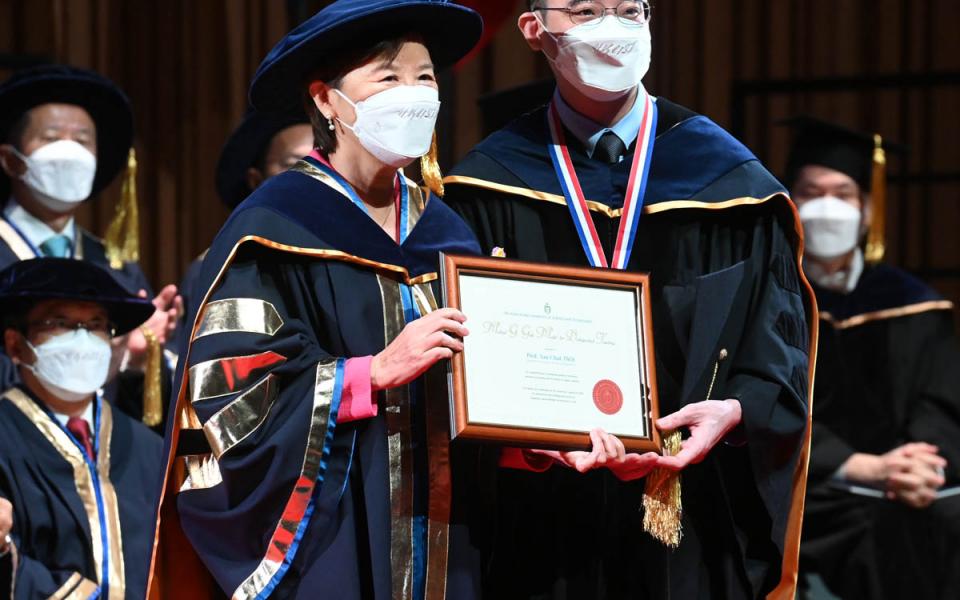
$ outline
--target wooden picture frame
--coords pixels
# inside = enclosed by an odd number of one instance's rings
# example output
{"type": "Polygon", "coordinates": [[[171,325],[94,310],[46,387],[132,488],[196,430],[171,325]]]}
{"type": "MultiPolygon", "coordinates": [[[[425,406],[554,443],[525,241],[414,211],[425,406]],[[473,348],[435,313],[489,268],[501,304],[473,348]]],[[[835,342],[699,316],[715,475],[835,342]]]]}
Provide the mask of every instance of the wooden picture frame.
{"type": "Polygon", "coordinates": [[[445,305],[465,312],[470,333],[464,340],[465,349],[450,360],[449,385],[452,439],[469,439],[515,446],[549,449],[590,449],[589,431],[598,426],[619,437],[629,452],[661,451],[661,436],[655,425],[659,415],[649,280],[648,274],[606,269],[572,267],[475,256],[442,255],[441,282],[445,305]]]}

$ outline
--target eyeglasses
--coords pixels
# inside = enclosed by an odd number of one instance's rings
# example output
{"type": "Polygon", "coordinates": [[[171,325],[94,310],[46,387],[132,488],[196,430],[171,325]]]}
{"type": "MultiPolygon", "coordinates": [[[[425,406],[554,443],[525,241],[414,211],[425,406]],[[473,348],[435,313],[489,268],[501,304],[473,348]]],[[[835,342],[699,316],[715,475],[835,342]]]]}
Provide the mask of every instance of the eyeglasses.
{"type": "Polygon", "coordinates": [[[567,8],[550,8],[537,6],[534,10],[565,12],[574,25],[599,24],[601,19],[608,13],[613,13],[623,24],[635,26],[644,26],[650,21],[651,7],[649,2],[626,0],[622,2],[615,8],[608,8],[598,1],[594,0],[580,0],[572,3],[567,8]]]}
{"type": "Polygon", "coordinates": [[[27,327],[31,330],[41,334],[56,335],[80,329],[84,329],[90,333],[103,339],[110,339],[116,334],[116,326],[108,320],[96,318],[89,321],[80,321],[63,318],[49,318],[41,320],[29,322],[27,327]]]}

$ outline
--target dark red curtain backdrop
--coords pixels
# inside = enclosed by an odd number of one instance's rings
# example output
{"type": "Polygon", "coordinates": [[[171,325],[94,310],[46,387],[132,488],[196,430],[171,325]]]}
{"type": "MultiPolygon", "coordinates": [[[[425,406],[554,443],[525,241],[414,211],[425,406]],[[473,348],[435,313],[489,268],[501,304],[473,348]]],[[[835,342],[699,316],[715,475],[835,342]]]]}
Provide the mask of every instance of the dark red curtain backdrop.
{"type": "MultiPolygon", "coordinates": [[[[296,19],[325,5],[327,0],[0,0],[0,52],[36,55],[97,69],[122,84],[134,101],[141,168],[143,263],[155,284],[178,280],[183,268],[207,246],[225,217],[213,191],[213,169],[223,140],[244,110],[246,84],[262,57],[296,19]]],[[[909,74],[960,72],[960,2],[949,0],[658,0],[654,1],[654,65],[645,82],[652,93],[672,98],[730,127],[736,98],[734,82],[874,76],[905,78],[909,74]]],[[[865,129],[874,129],[911,147],[909,158],[891,164],[896,173],[933,176],[894,183],[889,210],[891,262],[919,271],[954,300],[960,300],[960,182],[949,174],[960,171],[960,85],[944,85],[907,89],[854,89],[815,93],[799,85],[776,94],[752,97],[743,104],[744,140],[779,172],[785,157],[786,134],[769,124],[774,120],[803,110],[865,129]]],[[[446,81],[452,118],[445,157],[459,157],[478,141],[481,134],[475,99],[484,93],[517,85],[549,74],[543,59],[530,52],[514,27],[523,4],[520,0],[466,0],[490,16],[491,43],[446,81]]],[[[120,188],[115,185],[83,211],[81,222],[102,233],[120,188]]]]}

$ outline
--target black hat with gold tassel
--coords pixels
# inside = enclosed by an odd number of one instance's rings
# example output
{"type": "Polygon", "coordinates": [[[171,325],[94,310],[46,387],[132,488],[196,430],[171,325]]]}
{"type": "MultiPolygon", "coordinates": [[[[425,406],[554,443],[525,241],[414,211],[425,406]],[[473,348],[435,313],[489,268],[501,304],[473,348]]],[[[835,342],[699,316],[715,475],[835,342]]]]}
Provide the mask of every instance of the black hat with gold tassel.
{"type": "Polygon", "coordinates": [[[888,152],[901,153],[906,149],[902,146],[889,143],[877,134],[865,134],[809,116],[798,116],[779,123],[789,126],[794,132],[794,139],[790,149],[785,182],[788,188],[792,188],[805,166],[822,166],[842,173],[852,178],[869,197],[872,205],[872,221],[867,237],[865,259],[875,264],[883,259],[885,251],[885,228],[887,201],[886,170],[888,152]]]}
{"type": "MultiPolygon", "coordinates": [[[[135,150],[131,146],[128,156],[127,168],[122,187],[120,201],[117,206],[114,218],[110,224],[104,237],[107,257],[113,269],[122,269],[125,263],[139,262],[139,215],[136,184],[137,180],[137,162],[135,150]]],[[[147,344],[147,354],[144,370],[143,415],[142,420],[145,425],[153,428],[162,422],[162,388],[161,383],[163,350],[155,333],[148,327],[144,325],[139,328],[147,344]]]]}

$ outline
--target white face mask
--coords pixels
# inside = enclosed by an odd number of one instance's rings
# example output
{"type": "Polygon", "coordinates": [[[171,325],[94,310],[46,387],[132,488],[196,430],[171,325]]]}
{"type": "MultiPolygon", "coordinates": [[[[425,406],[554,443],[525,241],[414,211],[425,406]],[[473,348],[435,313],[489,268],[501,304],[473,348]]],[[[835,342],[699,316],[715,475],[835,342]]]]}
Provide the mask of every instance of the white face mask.
{"type": "Polygon", "coordinates": [[[355,108],[356,119],[353,125],[348,125],[338,118],[342,125],[353,132],[365,149],[386,165],[397,168],[406,166],[413,160],[426,154],[430,148],[440,106],[438,90],[428,86],[417,85],[413,86],[396,86],[373,95],[365,100],[355,103],[338,90],[334,90],[355,108]]]}
{"type": "Polygon", "coordinates": [[[14,153],[27,165],[27,170],[21,178],[33,191],[36,199],[49,209],[58,212],[67,212],[73,209],[75,205],[89,198],[92,191],[97,165],[97,158],[79,143],[71,140],[59,140],[36,149],[28,158],[14,149],[14,153]]]}
{"type": "Polygon", "coordinates": [[[576,26],[558,36],[548,31],[542,21],[544,32],[556,42],[557,54],[556,58],[546,57],[553,63],[560,74],[588,98],[600,101],[615,99],[639,85],[649,69],[652,52],[652,39],[649,26],[627,25],[614,16],[608,15],[601,19],[599,24],[593,22],[576,26]]]}
{"type": "Polygon", "coordinates": [[[70,402],[79,402],[86,399],[105,384],[111,360],[112,351],[109,343],[83,329],[80,329],[58,335],[35,347],[27,342],[36,357],[34,365],[23,365],[33,372],[43,386],[53,395],[62,400],[70,402]]]}
{"type": "Polygon", "coordinates": [[[808,201],[799,207],[799,215],[803,225],[805,237],[805,252],[817,258],[832,258],[841,256],[853,250],[859,242],[862,217],[860,211],[849,203],[838,198],[826,196],[808,201]]]}

